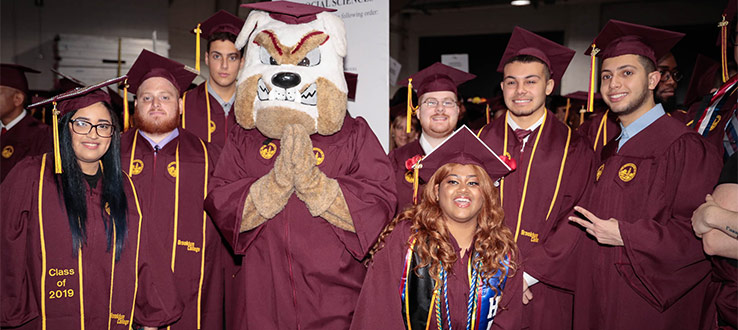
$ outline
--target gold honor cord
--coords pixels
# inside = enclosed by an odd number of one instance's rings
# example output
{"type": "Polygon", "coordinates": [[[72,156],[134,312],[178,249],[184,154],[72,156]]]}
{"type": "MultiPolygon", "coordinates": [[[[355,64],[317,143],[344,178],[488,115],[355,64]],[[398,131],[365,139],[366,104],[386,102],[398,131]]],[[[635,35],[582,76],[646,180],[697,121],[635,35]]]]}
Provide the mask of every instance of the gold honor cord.
{"type": "MultiPolygon", "coordinates": [[[[111,269],[110,285],[109,296],[109,311],[108,315],[112,315],[112,306],[114,282],[115,265],[116,245],[114,240],[112,246],[111,269]]],[[[113,239],[117,238],[116,233],[116,228],[112,222],[112,216],[111,219],[111,225],[113,228],[113,239]]],[[[108,330],[110,330],[112,321],[112,317],[108,317],[108,330]]]]}
{"type": "MultiPolygon", "coordinates": [[[[207,213],[203,210],[202,238],[202,247],[200,273],[200,277],[198,287],[197,310],[197,329],[201,329],[201,319],[202,289],[204,277],[205,252],[206,250],[206,235],[207,213]]],[[[204,142],[200,140],[203,149],[205,165],[204,172],[203,201],[207,195],[209,168],[208,151],[206,146],[204,142]]]]}
{"type": "Polygon", "coordinates": [[[596,147],[600,139],[601,133],[605,133],[603,134],[602,135],[602,139],[603,147],[605,146],[607,142],[607,138],[606,123],[608,114],[610,110],[609,109],[604,113],[603,117],[600,122],[598,128],[595,141],[594,140],[593,150],[596,150],[596,147]]]}
{"type": "Polygon", "coordinates": [[[44,154],[42,158],[39,177],[38,200],[38,212],[39,230],[40,234],[39,237],[41,249],[42,266],[41,283],[41,315],[42,329],[46,330],[46,296],[45,297],[46,288],[47,260],[44,230],[42,205],[43,205],[42,197],[43,193],[44,176],[47,154],[44,154]]]}
{"type": "Polygon", "coordinates": [[[134,292],[131,310],[130,317],[130,323],[128,324],[133,324],[136,301],[138,286],[139,276],[138,272],[139,258],[140,247],[142,227],[142,214],[136,190],[134,185],[130,176],[126,175],[130,184],[136,204],[137,212],[139,217],[137,238],[135,259],[134,268],[135,273],[134,292]]]}
{"type": "Polygon", "coordinates": [[[134,135],[134,137],[132,145],[130,158],[129,163],[128,174],[130,175],[134,175],[133,170],[133,166],[135,158],[135,151],[137,142],[137,138],[139,134],[139,130],[137,129],[134,135]]]}
{"type": "Polygon", "coordinates": [[[210,129],[211,117],[211,108],[209,98],[208,84],[206,79],[205,84],[206,101],[207,115],[207,119],[206,126],[208,137],[207,142],[211,144],[211,133],[212,133],[210,129]]]}
{"type": "Polygon", "coordinates": [[[557,180],[556,186],[552,200],[548,211],[546,217],[546,221],[548,220],[553,208],[559,192],[561,181],[563,174],[570,144],[571,134],[571,128],[567,125],[568,132],[567,139],[565,147],[560,166],[559,174],[557,180]]]}
{"type": "Polygon", "coordinates": [[[84,304],[83,277],[82,253],[81,246],[78,250],[78,267],[79,275],[78,273],[79,285],[79,292],[80,308],[79,306],[80,314],[80,330],[84,330],[85,328],[84,304]]]}

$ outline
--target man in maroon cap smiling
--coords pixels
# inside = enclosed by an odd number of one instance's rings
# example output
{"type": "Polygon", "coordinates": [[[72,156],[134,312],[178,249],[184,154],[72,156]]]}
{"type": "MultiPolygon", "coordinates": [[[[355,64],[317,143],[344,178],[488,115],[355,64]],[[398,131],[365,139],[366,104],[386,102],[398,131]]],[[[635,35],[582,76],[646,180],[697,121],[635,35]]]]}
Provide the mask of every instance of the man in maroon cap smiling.
{"type": "Polygon", "coordinates": [[[503,120],[496,120],[481,129],[480,138],[497,152],[517,161],[517,169],[501,181],[500,196],[505,213],[505,222],[511,229],[523,260],[524,279],[526,286],[535,286],[524,293],[524,302],[533,297],[523,312],[523,327],[534,329],[571,329],[573,277],[557,279],[551,275],[565,272],[571,268],[564,265],[561,259],[573,249],[580,231],[566,222],[566,217],[573,212],[572,208],[583,198],[592,170],[593,154],[582,138],[570,128],[556,119],[554,114],[544,107],[546,98],[560,81],[575,52],[567,48],[516,26],[497,69],[504,74],[501,86],[508,110],[503,120]]]}
{"type": "MultiPolygon", "coordinates": [[[[200,24],[194,31],[201,30],[196,36],[207,40],[207,44],[205,62],[209,70],[208,80],[192,90],[185,93],[183,97],[182,118],[181,127],[187,129],[206,142],[212,143],[220,147],[224,145],[229,131],[236,123],[232,109],[235,101],[236,93],[236,81],[238,72],[243,66],[243,52],[235,47],[236,37],[245,21],[225,11],[221,10],[200,24]]],[[[199,40],[197,50],[199,53],[199,40]]]]}
{"type": "MultiPolygon", "coordinates": [[[[476,77],[475,75],[464,72],[438,62],[416,73],[407,79],[418,92],[419,104],[415,112],[423,131],[418,139],[389,153],[390,160],[394,167],[396,180],[398,207],[398,212],[407,207],[413,205],[414,195],[414,176],[412,170],[406,166],[406,162],[416,156],[422,156],[428,154],[456,129],[460,111],[457,90],[459,85],[476,77]]],[[[412,118],[412,112],[408,112],[407,116],[412,118]]],[[[413,106],[409,104],[408,109],[413,106]]],[[[423,192],[418,190],[418,194],[423,192]]]]}
{"type": "Polygon", "coordinates": [[[683,34],[619,21],[610,20],[593,43],[601,51],[595,53],[602,57],[600,76],[600,92],[613,113],[617,114],[621,128],[621,135],[602,150],[591,193],[589,210],[579,206],[574,209],[581,213],[570,219],[585,228],[591,239],[586,240],[582,250],[590,254],[588,263],[579,279],[582,289],[577,292],[576,305],[585,327],[600,329],[711,329],[716,307],[711,302],[717,289],[710,280],[710,263],[705,257],[700,243],[692,234],[690,217],[716,182],[721,164],[718,154],[704,139],[677,120],[666,115],[661,105],[654,103],[653,92],[662,77],[656,67],[656,59],[680,40],[683,34]]]}
{"type": "Polygon", "coordinates": [[[128,172],[137,188],[149,229],[159,234],[158,244],[170,253],[158,261],[169,266],[174,275],[178,291],[185,305],[183,316],[170,329],[218,329],[223,327],[222,322],[223,272],[221,260],[226,253],[218,232],[204,212],[203,205],[209,179],[214,167],[217,156],[208,145],[192,133],[178,128],[181,102],[180,96],[196,75],[192,70],[179,63],[144,50],[128,72],[129,91],[136,95],[133,128],[121,136],[121,161],[123,169],[128,172]]]}
{"type": "Polygon", "coordinates": [[[39,155],[51,150],[51,131],[49,127],[30,116],[25,111],[24,106],[29,103],[28,84],[25,73],[39,73],[38,71],[18,65],[8,64],[0,64],[0,142],[1,146],[0,157],[0,182],[2,182],[14,165],[27,156],[39,155]]]}

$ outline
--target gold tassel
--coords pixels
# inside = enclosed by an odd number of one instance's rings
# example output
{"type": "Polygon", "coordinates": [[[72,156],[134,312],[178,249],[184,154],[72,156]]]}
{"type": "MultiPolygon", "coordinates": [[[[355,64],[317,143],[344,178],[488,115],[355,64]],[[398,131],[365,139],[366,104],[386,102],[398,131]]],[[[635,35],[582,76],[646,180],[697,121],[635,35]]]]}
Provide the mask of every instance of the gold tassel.
{"type": "Polygon", "coordinates": [[[569,98],[567,98],[566,106],[565,111],[565,122],[568,126],[569,124],[568,118],[569,114],[571,105],[571,99],[569,98]]]}
{"type": "Polygon", "coordinates": [[[486,104],[486,124],[489,124],[490,122],[490,108],[489,104],[486,104]]]}
{"type": "MultiPolygon", "coordinates": [[[[588,113],[594,111],[593,107],[594,99],[595,77],[596,55],[599,53],[600,49],[596,48],[596,46],[593,42],[592,47],[591,55],[590,76],[590,81],[588,93],[587,108],[588,113]]],[[[583,121],[583,114],[581,120],[579,121],[583,121]]]]}
{"type": "Polygon", "coordinates": [[[200,71],[200,40],[201,32],[202,32],[200,28],[201,24],[199,23],[194,31],[196,35],[196,53],[195,68],[199,73],[200,71]]]}
{"type": "Polygon", "coordinates": [[[415,110],[417,110],[417,107],[414,107],[412,103],[412,89],[413,91],[412,82],[412,78],[408,78],[408,87],[407,104],[406,133],[410,133],[411,131],[411,125],[412,116],[415,110]]]}
{"type": "Polygon", "coordinates": [[[727,29],[730,21],[726,21],[724,14],[722,17],[722,21],[717,24],[720,29],[721,56],[722,82],[725,83],[730,78],[729,76],[727,64],[727,29]]]}
{"type": "Polygon", "coordinates": [[[60,151],[59,132],[58,121],[60,112],[56,107],[57,103],[55,100],[53,103],[52,115],[53,141],[54,163],[55,173],[58,174],[62,174],[62,169],[60,151]]]}
{"type": "Polygon", "coordinates": [[[123,122],[124,120],[123,131],[126,132],[130,127],[130,119],[128,99],[128,87],[127,78],[124,82],[124,107],[123,122]]]}

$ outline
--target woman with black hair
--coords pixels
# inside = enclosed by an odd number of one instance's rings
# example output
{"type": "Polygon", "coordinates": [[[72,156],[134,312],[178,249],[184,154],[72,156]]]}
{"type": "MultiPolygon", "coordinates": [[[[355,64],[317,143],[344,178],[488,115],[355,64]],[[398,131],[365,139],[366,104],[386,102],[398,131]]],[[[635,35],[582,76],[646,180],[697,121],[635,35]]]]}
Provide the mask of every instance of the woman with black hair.
{"type": "Polygon", "coordinates": [[[120,131],[116,116],[111,110],[109,95],[99,89],[118,80],[116,79],[49,99],[62,116],[53,127],[56,134],[53,153],[27,158],[17,165],[1,186],[2,218],[0,225],[0,299],[2,303],[0,326],[27,329],[120,329],[158,327],[172,323],[180,317],[182,306],[176,293],[171,273],[166,266],[149,263],[152,254],[165,253],[156,249],[159,244],[148,244],[147,233],[139,230],[143,221],[134,186],[120,166],[120,131]]]}

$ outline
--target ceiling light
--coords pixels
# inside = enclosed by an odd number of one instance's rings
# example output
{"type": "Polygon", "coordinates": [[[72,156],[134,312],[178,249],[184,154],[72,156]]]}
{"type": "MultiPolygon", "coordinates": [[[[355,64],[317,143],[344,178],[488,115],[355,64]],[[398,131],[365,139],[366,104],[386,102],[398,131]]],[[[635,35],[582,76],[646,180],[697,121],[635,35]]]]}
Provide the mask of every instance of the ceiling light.
{"type": "Polygon", "coordinates": [[[512,0],[510,4],[514,6],[525,6],[530,5],[530,0],[512,0]]]}

